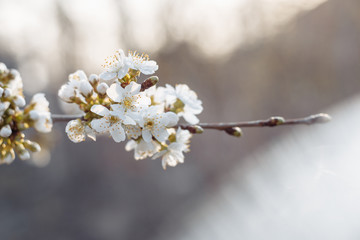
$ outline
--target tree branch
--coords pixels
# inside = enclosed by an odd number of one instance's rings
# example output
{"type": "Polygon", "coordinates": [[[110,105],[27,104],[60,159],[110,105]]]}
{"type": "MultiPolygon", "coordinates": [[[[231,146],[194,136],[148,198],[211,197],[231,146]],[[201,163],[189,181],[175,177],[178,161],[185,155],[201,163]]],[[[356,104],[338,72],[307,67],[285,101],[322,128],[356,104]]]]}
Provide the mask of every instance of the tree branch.
{"type": "MultiPolygon", "coordinates": [[[[241,130],[237,128],[252,127],[273,127],[285,125],[310,125],[318,123],[325,123],[330,121],[331,117],[327,114],[323,113],[318,113],[320,114],[311,115],[303,118],[287,119],[278,116],[270,118],[266,120],[260,120],[239,122],[235,122],[225,123],[222,122],[218,123],[200,123],[196,125],[184,124],[179,124],[174,127],[180,127],[188,130],[192,133],[201,133],[205,129],[213,129],[227,132],[228,134],[237,136],[241,136],[241,130]],[[238,135],[234,134],[234,130],[240,133],[238,135]]],[[[53,122],[64,122],[72,120],[79,118],[83,118],[83,115],[66,115],[52,114],[52,118],[53,122]]]]}

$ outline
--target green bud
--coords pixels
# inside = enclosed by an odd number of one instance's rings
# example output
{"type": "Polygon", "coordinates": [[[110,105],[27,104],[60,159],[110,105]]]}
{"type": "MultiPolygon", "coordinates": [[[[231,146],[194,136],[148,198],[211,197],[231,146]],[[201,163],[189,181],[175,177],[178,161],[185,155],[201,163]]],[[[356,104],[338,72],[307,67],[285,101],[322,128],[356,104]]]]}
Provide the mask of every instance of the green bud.
{"type": "Polygon", "coordinates": [[[225,132],[230,135],[233,136],[237,137],[241,137],[242,135],[242,130],[238,127],[231,127],[233,128],[229,128],[225,129],[225,132]]]}
{"type": "Polygon", "coordinates": [[[203,128],[197,125],[194,125],[190,126],[186,127],[186,128],[190,133],[195,134],[200,134],[204,132],[203,128]]]}
{"type": "Polygon", "coordinates": [[[271,126],[275,126],[282,125],[285,121],[285,119],[284,118],[279,116],[274,116],[276,117],[271,117],[269,120],[270,127],[271,126]]]}

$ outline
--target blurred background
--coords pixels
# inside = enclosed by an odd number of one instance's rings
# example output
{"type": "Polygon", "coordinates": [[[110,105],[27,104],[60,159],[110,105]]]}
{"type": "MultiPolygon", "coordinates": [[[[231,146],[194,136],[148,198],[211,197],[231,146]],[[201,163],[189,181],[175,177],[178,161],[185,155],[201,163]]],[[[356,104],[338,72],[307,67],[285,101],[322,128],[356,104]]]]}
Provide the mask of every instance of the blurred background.
{"type": "Polygon", "coordinates": [[[64,133],[65,123],[56,123],[53,135],[33,136],[41,139],[44,151],[30,161],[22,162],[18,160],[9,166],[0,166],[0,239],[261,239],[360,239],[360,233],[360,162],[359,141],[360,99],[357,95],[360,91],[360,2],[355,0],[123,0],[83,1],[79,0],[0,0],[0,60],[10,68],[20,69],[27,101],[35,92],[46,92],[52,113],[64,113],[57,98],[57,91],[72,72],[82,68],[88,75],[101,72],[104,59],[120,48],[148,53],[158,64],[159,85],[187,83],[203,101],[204,111],[200,116],[201,122],[240,121],[263,119],[276,115],[288,118],[302,117],[319,112],[328,112],[335,118],[328,125],[286,127],[266,129],[244,129],[244,137],[237,139],[216,131],[207,131],[192,138],[191,151],[185,155],[185,164],[162,171],[160,160],[135,161],[132,152],[125,152],[123,143],[117,144],[105,137],[78,144],[69,141],[64,133]]]}

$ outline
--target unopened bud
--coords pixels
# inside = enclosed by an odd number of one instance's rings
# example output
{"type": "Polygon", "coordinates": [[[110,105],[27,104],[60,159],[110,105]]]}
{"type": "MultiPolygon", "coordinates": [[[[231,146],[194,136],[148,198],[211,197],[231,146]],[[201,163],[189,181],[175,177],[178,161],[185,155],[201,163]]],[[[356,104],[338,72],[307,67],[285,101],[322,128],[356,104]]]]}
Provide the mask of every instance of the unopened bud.
{"type": "Polygon", "coordinates": [[[226,127],[225,132],[228,134],[232,136],[239,137],[243,136],[242,135],[242,130],[238,127],[233,127],[231,128],[227,128],[226,127]]]}
{"type": "Polygon", "coordinates": [[[197,125],[194,125],[190,126],[186,127],[186,128],[190,133],[195,134],[199,134],[203,133],[204,129],[201,127],[197,125]]]}
{"type": "Polygon", "coordinates": [[[94,84],[99,81],[99,76],[95,74],[91,74],[89,77],[89,82],[92,84],[94,84]]]}
{"type": "Polygon", "coordinates": [[[26,150],[25,146],[21,143],[17,143],[15,147],[15,151],[17,152],[19,157],[21,160],[25,160],[30,158],[30,154],[29,151],[26,150]]]}
{"type": "Polygon", "coordinates": [[[80,84],[80,86],[79,91],[85,96],[90,96],[93,92],[93,88],[89,81],[85,80],[82,80],[80,84]]]}
{"type": "Polygon", "coordinates": [[[155,85],[159,82],[159,78],[157,76],[153,76],[147,79],[141,84],[141,88],[140,91],[144,91],[149,88],[155,85]]]}
{"type": "Polygon", "coordinates": [[[276,117],[271,117],[269,120],[269,126],[275,126],[282,125],[285,121],[285,119],[283,117],[279,116],[274,116],[276,117]]]}
{"type": "Polygon", "coordinates": [[[5,156],[2,160],[1,158],[1,163],[4,163],[9,164],[13,162],[15,158],[15,154],[13,150],[14,149],[10,149],[10,150],[5,156]]]}
{"type": "Polygon", "coordinates": [[[0,132],[0,136],[3,137],[9,137],[12,133],[12,131],[10,125],[5,125],[5,126],[1,128],[0,132]]]}
{"type": "Polygon", "coordinates": [[[106,83],[102,82],[104,83],[100,83],[97,87],[97,90],[99,94],[104,95],[105,95],[107,90],[109,87],[106,83]]]}
{"type": "Polygon", "coordinates": [[[12,95],[12,91],[8,88],[7,87],[4,91],[3,95],[4,97],[8,97],[12,95]]]}
{"type": "Polygon", "coordinates": [[[23,96],[19,96],[19,95],[15,97],[14,102],[18,107],[24,107],[26,104],[26,102],[23,96]]]}
{"type": "Polygon", "coordinates": [[[40,145],[38,143],[30,141],[31,140],[25,140],[24,143],[25,148],[26,148],[33,152],[39,152],[41,149],[40,145]]]}

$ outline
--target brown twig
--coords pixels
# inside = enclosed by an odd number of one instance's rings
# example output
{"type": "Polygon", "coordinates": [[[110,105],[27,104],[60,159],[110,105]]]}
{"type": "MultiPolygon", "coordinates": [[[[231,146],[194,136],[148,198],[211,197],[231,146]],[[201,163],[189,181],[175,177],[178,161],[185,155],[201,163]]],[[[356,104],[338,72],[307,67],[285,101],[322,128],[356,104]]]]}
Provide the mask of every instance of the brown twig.
{"type": "Polygon", "coordinates": [[[219,123],[200,123],[196,125],[177,125],[183,129],[186,129],[193,133],[199,132],[201,127],[203,129],[212,129],[225,131],[231,135],[229,132],[234,132],[230,130],[237,130],[234,128],[255,127],[273,127],[285,125],[310,125],[318,123],[325,123],[330,121],[332,119],[328,114],[322,113],[317,114],[302,118],[290,119],[285,119],[282,117],[271,117],[266,120],[260,120],[241,122],[219,123]],[[196,129],[197,126],[199,129],[196,129]]]}
{"type": "MultiPolygon", "coordinates": [[[[273,127],[287,125],[310,125],[318,123],[325,123],[330,121],[332,119],[328,114],[322,113],[317,114],[302,118],[289,119],[285,119],[282,117],[271,117],[266,120],[260,120],[240,122],[220,123],[200,123],[196,125],[180,124],[175,127],[181,127],[182,129],[186,129],[193,133],[201,133],[203,129],[212,129],[224,131],[231,135],[238,136],[242,136],[239,128],[250,127],[273,127]]],[[[66,115],[52,114],[53,122],[64,122],[79,118],[83,118],[83,115],[66,115]]]]}

